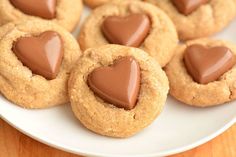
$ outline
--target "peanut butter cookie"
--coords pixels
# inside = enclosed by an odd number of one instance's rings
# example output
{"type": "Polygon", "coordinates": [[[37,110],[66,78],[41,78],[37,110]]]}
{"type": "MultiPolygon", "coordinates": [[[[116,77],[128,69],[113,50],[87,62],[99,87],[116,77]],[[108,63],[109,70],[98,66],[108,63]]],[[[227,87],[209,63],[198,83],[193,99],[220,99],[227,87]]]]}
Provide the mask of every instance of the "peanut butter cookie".
{"type": "Polygon", "coordinates": [[[78,40],[82,49],[85,50],[88,48],[96,47],[110,43],[114,44],[118,44],[128,46],[137,47],[143,49],[158,61],[162,67],[166,65],[173,55],[173,51],[176,46],[178,42],[177,34],[175,28],[173,24],[167,15],[161,10],[154,6],[147,3],[135,0],[116,0],[99,7],[94,10],[88,18],[84,24],[79,35],[78,40]]]}
{"type": "Polygon", "coordinates": [[[11,23],[2,26],[0,30],[0,90],[5,97],[17,105],[27,108],[44,108],[66,103],[68,102],[67,83],[71,68],[81,54],[79,46],[73,36],[61,27],[52,22],[40,20],[32,20],[30,21],[23,21],[17,24],[11,23]]]}
{"type": "Polygon", "coordinates": [[[234,100],[236,97],[236,69],[235,64],[236,46],[230,43],[224,41],[207,39],[200,39],[196,40],[190,41],[184,44],[179,46],[176,50],[176,54],[168,65],[167,65],[165,70],[169,79],[170,83],[170,94],[178,100],[187,104],[196,106],[200,107],[204,107],[222,104],[234,100]]]}
{"type": "Polygon", "coordinates": [[[165,11],[169,16],[172,20],[176,26],[179,36],[180,40],[194,39],[196,38],[208,36],[220,31],[232,21],[236,14],[236,7],[235,0],[195,0],[193,3],[192,0],[144,0],[152,3],[156,5],[165,11]]]}
{"type": "Polygon", "coordinates": [[[155,60],[140,49],[111,44],[95,48],[91,48],[85,51],[84,54],[72,70],[69,82],[69,95],[73,111],[75,115],[85,127],[99,134],[114,137],[128,137],[138,132],[149,125],[161,112],[166,100],[169,87],[168,86],[168,80],[165,74],[162,70],[160,66],[155,60]]]}
{"type": "Polygon", "coordinates": [[[24,20],[41,19],[52,21],[62,26],[68,30],[68,31],[72,31],[75,27],[79,21],[82,10],[83,4],[82,5],[82,0],[22,0],[0,0],[0,25],[7,24],[5,23],[11,22],[15,22],[20,20],[24,20]]]}

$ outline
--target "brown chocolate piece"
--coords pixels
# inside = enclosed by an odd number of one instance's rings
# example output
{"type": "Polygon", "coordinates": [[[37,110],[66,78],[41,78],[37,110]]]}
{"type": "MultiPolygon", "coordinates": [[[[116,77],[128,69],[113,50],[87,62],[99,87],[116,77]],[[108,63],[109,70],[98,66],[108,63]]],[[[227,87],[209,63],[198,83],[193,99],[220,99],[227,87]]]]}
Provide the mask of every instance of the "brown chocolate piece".
{"type": "Polygon", "coordinates": [[[138,95],[139,94],[140,84],[140,69],[139,65],[135,60],[133,57],[123,57],[115,61],[114,64],[108,67],[100,67],[94,70],[89,74],[88,79],[88,84],[92,90],[96,94],[104,100],[116,106],[116,107],[123,108],[129,110],[134,108],[136,104],[138,95]]]}
{"type": "Polygon", "coordinates": [[[10,0],[13,6],[22,11],[23,13],[28,14],[34,16],[38,16],[47,19],[51,19],[55,18],[56,14],[56,0],[10,0]]]}
{"type": "Polygon", "coordinates": [[[174,5],[175,5],[179,12],[185,15],[189,15],[190,14],[194,11],[199,7],[204,4],[208,2],[210,0],[171,0],[174,5]]]}
{"type": "Polygon", "coordinates": [[[63,43],[59,34],[53,31],[47,31],[36,37],[22,37],[17,39],[13,46],[13,51],[20,61],[26,66],[30,69],[31,69],[33,73],[40,75],[48,79],[55,79],[59,71],[61,63],[62,63],[63,51],[63,43]]]}
{"type": "Polygon", "coordinates": [[[150,21],[148,16],[144,14],[132,14],[130,15],[125,17],[115,16],[110,16],[105,19],[103,23],[101,28],[104,35],[109,42],[113,44],[118,44],[128,46],[139,47],[142,43],[148,34],[151,26],[150,21]]]}
{"type": "Polygon", "coordinates": [[[234,55],[229,48],[221,46],[218,47],[206,48],[201,45],[196,44],[190,46],[186,48],[184,56],[184,60],[186,68],[189,73],[193,78],[195,81],[201,84],[207,84],[207,83],[215,81],[222,75],[230,69],[235,65],[235,57],[234,55]]]}

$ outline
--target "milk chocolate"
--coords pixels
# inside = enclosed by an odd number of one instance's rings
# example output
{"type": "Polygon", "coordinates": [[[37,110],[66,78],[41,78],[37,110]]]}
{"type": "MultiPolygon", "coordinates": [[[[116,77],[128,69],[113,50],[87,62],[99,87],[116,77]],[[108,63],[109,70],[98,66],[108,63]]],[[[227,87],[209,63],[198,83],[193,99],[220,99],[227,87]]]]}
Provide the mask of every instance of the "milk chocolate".
{"type": "Polygon", "coordinates": [[[36,16],[47,19],[51,19],[55,18],[56,14],[56,0],[10,0],[10,1],[14,7],[18,9],[24,13],[29,15],[36,16]]]}
{"type": "Polygon", "coordinates": [[[234,55],[229,48],[222,46],[207,48],[201,45],[196,44],[190,46],[186,48],[184,56],[184,61],[188,72],[192,77],[195,81],[201,84],[206,84],[217,80],[221,76],[235,65],[235,57],[234,55]]]}
{"type": "Polygon", "coordinates": [[[138,63],[133,57],[127,56],[128,57],[123,57],[115,61],[113,65],[105,67],[100,67],[95,69],[89,74],[88,79],[88,84],[91,89],[94,93],[105,101],[120,108],[125,108],[123,109],[129,110],[134,108],[136,104],[139,92],[140,86],[140,68],[138,63]]]}
{"type": "Polygon", "coordinates": [[[16,42],[13,45],[13,51],[20,61],[26,66],[35,74],[41,75],[42,76],[48,79],[55,79],[59,71],[62,60],[63,54],[63,43],[60,36],[57,32],[51,31],[47,31],[45,32],[44,32],[38,36],[28,37],[24,37],[18,38],[16,42]]]}
{"type": "Polygon", "coordinates": [[[190,14],[202,5],[208,2],[210,0],[171,0],[172,2],[178,10],[181,13],[185,15],[189,15],[190,14]]]}
{"type": "Polygon", "coordinates": [[[124,17],[118,16],[110,16],[105,19],[102,25],[102,31],[104,35],[109,42],[113,44],[118,44],[127,46],[138,47],[141,45],[147,36],[150,30],[151,24],[148,16],[144,14],[138,13],[134,14],[132,14],[124,17]]]}

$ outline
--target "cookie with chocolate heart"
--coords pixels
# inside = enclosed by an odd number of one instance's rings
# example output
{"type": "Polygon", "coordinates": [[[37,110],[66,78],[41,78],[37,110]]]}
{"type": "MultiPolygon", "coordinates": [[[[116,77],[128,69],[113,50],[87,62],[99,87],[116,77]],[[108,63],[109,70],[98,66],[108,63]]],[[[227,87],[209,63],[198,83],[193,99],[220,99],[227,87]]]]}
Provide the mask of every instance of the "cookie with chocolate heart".
{"type": "Polygon", "coordinates": [[[95,9],[88,18],[82,27],[78,39],[82,49],[85,50],[89,48],[95,47],[108,44],[116,44],[133,47],[140,48],[144,50],[158,61],[162,67],[166,65],[172,57],[174,48],[177,46],[178,40],[177,33],[175,28],[172,22],[169,18],[163,11],[152,5],[148,3],[136,0],[121,0],[117,1],[112,1],[95,9]]]}
{"type": "Polygon", "coordinates": [[[68,85],[71,104],[74,114],[81,122],[85,127],[99,134],[114,137],[127,137],[135,134],[150,124],[161,112],[166,100],[169,87],[168,84],[168,80],[164,72],[155,60],[142,50],[135,48],[117,45],[109,44],[103,46],[86,50],[83,55],[76,64],[72,70],[68,85]]]}
{"type": "Polygon", "coordinates": [[[236,46],[233,44],[224,41],[207,39],[199,39],[197,40],[189,41],[184,44],[179,46],[175,51],[176,55],[166,67],[165,70],[169,79],[170,83],[170,94],[177,99],[185,104],[203,107],[218,105],[231,101],[236,99],[236,46]]]}
{"type": "Polygon", "coordinates": [[[31,20],[16,24],[10,23],[1,27],[0,32],[0,46],[1,50],[0,55],[0,91],[7,99],[20,106],[27,108],[44,108],[66,103],[68,102],[67,83],[71,68],[81,54],[80,49],[76,41],[71,34],[61,27],[52,22],[50,22],[39,20],[31,20]]]}
{"type": "Polygon", "coordinates": [[[45,20],[52,21],[62,26],[68,30],[68,31],[72,31],[75,27],[80,19],[80,15],[82,11],[83,3],[82,5],[82,0],[29,0],[1,0],[0,3],[0,26],[9,22],[16,22],[20,20],[42,19],[45,20]]]}
{"type": "Polygon", "coordinates": [[[92,8],[92,9],[104,4],[109,2],[111,0],[83,0],[85,4],[91,8],[92,8]]]}
{"type": "Polygon", "coordinates": [[[220,31],[225,27],[232,21],[236,14],[236,5],[235,0],[144,0],[156,5],[165,11],[174,23],[178,32],[180,40],[184,40],[193,39],[208,36],[220,31]]]}

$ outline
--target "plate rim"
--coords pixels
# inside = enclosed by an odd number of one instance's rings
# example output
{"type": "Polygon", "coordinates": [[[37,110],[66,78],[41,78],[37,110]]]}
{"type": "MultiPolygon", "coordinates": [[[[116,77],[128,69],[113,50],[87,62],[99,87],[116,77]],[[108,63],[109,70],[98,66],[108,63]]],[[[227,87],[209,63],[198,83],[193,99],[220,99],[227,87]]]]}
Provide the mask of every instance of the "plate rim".
{"type": "MultiPolygon", "coordinates": [[[[10,121],[7,117],[0,114],[0,118],[2,119],[11,126],[16,129],[20,132],[29,137],[35,140],[54,148],[70,153],[79,155],[90,156],[96,156],[103,157],[107,156],[112,157],[118,157],[122,155],[109,154],[99,153],[88,151],[84,151],[80,149],[72,149],[64,145],[59,144],[49,140],[47,140],[43,138],[33,134],[26,130],[19,127],[10,121]]],[[[236,123],[236,114],[229,122],[224,125],[219,129],[205,137],[194,142],[185,146],[173,149],[174,150],[161,151],[157,153],[145,154],[137,155],[126,155],[124,156],[135,157],[141,157],[144,155],[147,157],[158,156],[165,156],[172,155],[186,151],[192,149],[205,143],[213,139],[224,132],[236,123]]]]}

